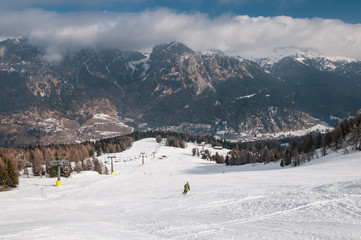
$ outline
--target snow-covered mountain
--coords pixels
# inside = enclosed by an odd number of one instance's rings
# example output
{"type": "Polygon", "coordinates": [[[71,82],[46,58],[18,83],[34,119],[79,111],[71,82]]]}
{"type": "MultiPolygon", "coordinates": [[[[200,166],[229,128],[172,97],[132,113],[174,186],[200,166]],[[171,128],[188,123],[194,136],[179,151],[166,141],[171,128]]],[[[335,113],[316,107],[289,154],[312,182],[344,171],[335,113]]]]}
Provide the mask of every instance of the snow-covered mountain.
{"type": "Polygon", "coordinates": [[[274,64],[278,62],[287,57],[291,57],[303,64],[310,66],[313,66],[322,71],[335,71],[336,68],[340,68],[347,64],[353,63],[357,63],[357,60],[346,57],[339,56],[331,57],[323,55],[322,53],[315,49],[310,49],[291,47],[284,47],[280,48],[275,48],[270,56],[262,58],[249,58],[257,63],[267,70],[271,69],[274,64]]]}
{"type": "Polygon", "coordinates": [[[62,61],[49,63],[44,58],[42,50],[28,44],[26,39],[14,40],[9,39],[0,43],[0,83],[2,87],[0,94],[1,103],[0,144],[13,145],[71,142],[97,139],[103,137],[125,134],[131,131],[155,129],[180,131],[193,134],[212,135],[236,141],[241,140],[249,141],[275,137],[314,128],[319,123],[317,119],[332,124],[335,117],[342,118],[354,114],[361,106],[360,62],[327,58],[315,55],[314,51],[308,51],[281,49],[277,50],[273,59],[254,61],[227,56],[219,51],[195,52],[184,44],[174,42],[155,46],[150,54],[129,51],[89,49],[63,54],[62,61]],[[297,55],[288,56],[291,50],[297,55]],[[99,122],[99,115],[106,116],[99,122]]]}

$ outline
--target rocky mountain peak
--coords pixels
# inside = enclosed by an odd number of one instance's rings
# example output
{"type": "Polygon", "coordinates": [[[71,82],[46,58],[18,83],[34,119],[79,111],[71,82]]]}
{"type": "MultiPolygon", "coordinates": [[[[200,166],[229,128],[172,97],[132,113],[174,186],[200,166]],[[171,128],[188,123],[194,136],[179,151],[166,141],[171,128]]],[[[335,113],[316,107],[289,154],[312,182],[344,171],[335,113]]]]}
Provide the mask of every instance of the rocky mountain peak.
{"type": "Polygon", "coordinates": [[[156,56],[158,58],[162,56],[167,57],[169,57],[169,54],[174,55],[182,55],[186,53],[190,54],[194,54],[194,51],[184,44],[183,43],[175,42],[171,42],[169,43],[157,45],[154,47],[151,56],[151,58],[156,56]]]}
{"type": "Polygon", "coordinates": [[[361,85],[359,76],[361,65],[357,62],[346,63],[332,72],[317,69],[316,61],[305,62],[294,57],[284,58],[267,71],[255,62],[225,55],[217,51],[208,52],[207,54],[195,52],[184,44],[175,42],[155,46],[151,54],[147,55],[139,52],[128,52],[117,50],[84,50],[65,54],[61,63],[49,64],[43,61],[42,51],[24,42],[13,40],[0,42],[0,114],[0,144],[17,144],[63,142],[80,141],[127,133],[132,130],[166,129],[198,134],[214,135],[225,131],[228,139],[239,140],[259,139],[268,134],[307,128],[316,124],[314,116],[324,121],[331,115],[341,117],[359,108],[361,85]],[[37,112],[31,118],[26,113],[37,112]],[[59,139],[61,131],[64,137],[59,139]]]}
{"type": "Polygon", "coordinates": [[[24,62],[32,62],[36,61],[39,62],[38,55],[41,53],[35,47],[28,44],[26,39],[19,38],[21,39],[8,39],[4,41],[0,42],[0,61],[4,65],[5,63],[10,64],[24,64],[24,62]]]}

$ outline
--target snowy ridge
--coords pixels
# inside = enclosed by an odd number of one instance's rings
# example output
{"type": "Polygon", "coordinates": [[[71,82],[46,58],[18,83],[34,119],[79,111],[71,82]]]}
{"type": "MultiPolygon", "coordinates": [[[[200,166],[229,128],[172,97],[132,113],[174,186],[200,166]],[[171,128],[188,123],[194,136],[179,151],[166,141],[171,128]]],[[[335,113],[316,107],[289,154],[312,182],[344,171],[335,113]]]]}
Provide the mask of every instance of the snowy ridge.
{"type": "Polygon", "coordinates": [[[317,68],[322,71],[333,71],[339,66],[343,64],[347,64],[349,63],[356,62],[356,60],[345,57],[335,57],[317,56],[306,54],[298,54],[294,56],[294,59],[306,65],[309,65],[308,61],[310,60],[314,60],[318,63],[317,68]]]}
{"type": "Polygon", "coordinates": [[[290,167],[281,169],[279,163],[233,166],[218,165],[191,155],[191,149],[197,146],[189,142],[187,149],[177,149],[157,144],[154,139],[142,139],[125,152],[98,157],[110,167],[108,156],[116,156],[114,164],[114,175],[100,175],[94,172],[73,173],[71,178],[62,179],[62,187],[55,187],[55,178],[21,178],[19,187],[12,192],[0,192],[0,227],[0,239],[24,239],[24,235],[32,239],[178,239],[281,239],[358,239],[361,235],[361,178],[358,167],[361,163],[361,152],[355,152],[348,155],[333,153],[295,168],[290,167]],[[183,186],[186,182],[190,183],[191,190],[186,196],[182,196],[183,186]],[[146,152],[145,165],[141,165],[140,152],[146,152]]]}
{"type": "Polygon", "coordinates": [[[275,48],[272,53],[270,53],[268,57],[258,58],[250,57],[249,59],[258,63],[263,67],[269,68],[273,66],[273,65],[286,57],[293,57],[297,61],[303,64],[308,65],[308,60],[312,60],[316,61],[319,65],[317,66],[319,70],[333,71],[341,64],[346,64],[354,62],[357,62],[357,60],[346,57],[338,56],[334,56],[332,57],[324,55],[317,50],[313,49],[309,49],[292,47],[283,47],[281,48],[275,48]]]}
{"type": "Polygon", "coordinates": [[[322,54],[316,50],[312,49],[305,49],[293,47],[280,47],[278,48],[274,48],[272,52],[270,52],[267,56],[259,58],[253,57],[249,57],[249,59],[258,63],[263,67],[268,66],[272,66],[277,62],[281,60],[286,57],[300,55],[304,55],[306,54],[310,56],[319,56],[322,54]]]}
{"type": "Polygon", "coordinates": [[[142,72],[141,76],[144,76],[147,70],[149,69],[150,65],[148,62],[149,60],[149,55],[151,54],[142,54],[146,57],[142,59],[137,61],[131,61],[126,64],[127,69],[131,69],[132,70],[131,73],[133,74],[138,68],[142,68],[142,72]]]}

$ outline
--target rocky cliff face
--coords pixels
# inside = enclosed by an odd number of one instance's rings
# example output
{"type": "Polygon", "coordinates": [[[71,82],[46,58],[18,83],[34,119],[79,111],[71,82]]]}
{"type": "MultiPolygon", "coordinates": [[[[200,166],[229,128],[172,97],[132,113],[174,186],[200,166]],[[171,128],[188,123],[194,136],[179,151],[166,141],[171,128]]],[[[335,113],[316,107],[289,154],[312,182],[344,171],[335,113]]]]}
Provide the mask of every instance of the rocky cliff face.
{"type": "MultiPolygon", "coordinates": [[[[255,62],[239,58],[228,57],[219,52],[206,54],[198,53],[180,43],[172,43],[155,46],[150,54],[112,50],[101,50],[87,49],[77,52],[65,54],[60,62],[50,64],[44,60],[41,51],[27,44],[25,39],[0,41],[0,83],[2,87],[0,94],[0,145],[40,144],[74,142],[125,134],[135,130],[157,129],[182,131],[194,134],[206,134],[234,140],[253,140],[280,135],[285,132],[301,130],[317,125],[317,109],[322,109],[322,99],[307,92],[314,88],[307,80],[311,75],[315,83],[322,81],[318,77],[323,74],[330,74],[336,79],[338,75],[344,78],[350,77],[355,84],[359,84],[356,71],[357,65],[353,68],[345,63],[341,66],[348,71],[347,75],[342,75],[341,68],[336,68],[334,72],[323,71],[312,63],[284,59],[265,69],[255,62]],[[310,98],[302,100],[303,93],[310,98]],[[306,103],[312,101],[312,106],[306,103]]],[[[358,108],[349,98],[342,102],[351,110],[358,108]]],[[[337,86],[336,80],[327,88],[326,95],[337,86]]],[[[346,106],[340,104],[339,108],[346,106]]]]}
{"type": "Polygon", "coordinates": [[[17,111],[11,114],[0,114],[1,121],[0,124],[0,137],[2,145],[29,145],[59,143],[73,143],[88,140],[95,140],[133,132],[133,128],[125,124],[126,120],[119,116],[113,105],[106,99],[96,99],[96,100],[85,103],[80,107],[78,111],[69,114],[47,108],[29,107],[29,109],[24,111],[17,111]]]}

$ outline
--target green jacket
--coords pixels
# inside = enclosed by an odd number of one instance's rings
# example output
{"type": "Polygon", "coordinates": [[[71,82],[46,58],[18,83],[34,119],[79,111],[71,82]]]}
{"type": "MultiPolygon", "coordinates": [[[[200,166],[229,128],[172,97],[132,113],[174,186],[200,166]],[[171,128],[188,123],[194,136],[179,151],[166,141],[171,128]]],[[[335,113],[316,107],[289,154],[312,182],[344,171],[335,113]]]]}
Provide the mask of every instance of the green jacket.
{"type": "Polygon", "coordinates": [[[184,185],[184,191],[187,191],[185,192],[190,191],[190,185],[188,183],[184,185]]]}

